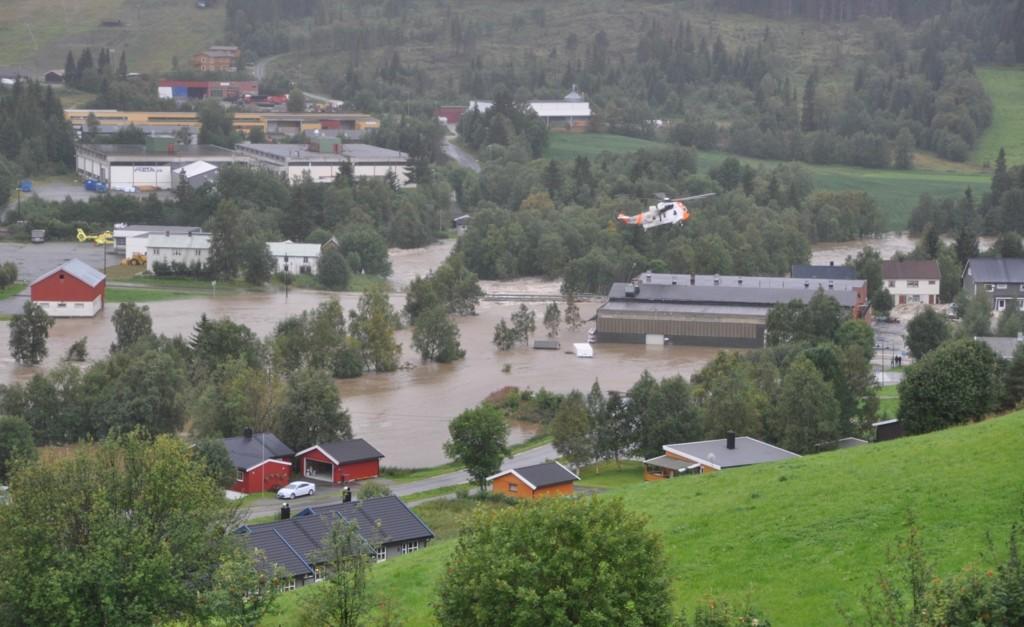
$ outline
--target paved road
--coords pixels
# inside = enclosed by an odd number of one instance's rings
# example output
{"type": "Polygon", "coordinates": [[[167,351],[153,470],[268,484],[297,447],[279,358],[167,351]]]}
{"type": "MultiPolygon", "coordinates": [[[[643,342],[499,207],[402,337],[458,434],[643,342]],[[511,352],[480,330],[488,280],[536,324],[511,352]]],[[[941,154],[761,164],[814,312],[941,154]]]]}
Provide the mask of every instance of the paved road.
{"type": "Polygon", "coordinates": [[[457,145],[452,142],[452,136],[445,136],[443,145],[443,149],[446,155],[453,159],[463,167],[470,169],[478,173],[481,171],[481,166],[478,160],[472,155],[457,145]]]}
{"type": "MultiPolygon", "coordinates": [[[[471,479],[466,471],[457,471],[413,482],[389,485],[396,496],[405,496],[434,489],[465,484],[471,479]]],[[[550,443],[518,453],[502,465],[502,469],[545,462],[550,459],[556,459],[558,454],[550,443]]],[[[341,488],[336,486],[318,486],[316,496],[297,499],[290,502],[293,514],[308,506],[338,501],[341,496],[341,488]]],[[[247,506],[241,514],[243,519],[248,520],[275,515],[279,512],[282,502],[271,498],[254,501],[247,506]]]]}

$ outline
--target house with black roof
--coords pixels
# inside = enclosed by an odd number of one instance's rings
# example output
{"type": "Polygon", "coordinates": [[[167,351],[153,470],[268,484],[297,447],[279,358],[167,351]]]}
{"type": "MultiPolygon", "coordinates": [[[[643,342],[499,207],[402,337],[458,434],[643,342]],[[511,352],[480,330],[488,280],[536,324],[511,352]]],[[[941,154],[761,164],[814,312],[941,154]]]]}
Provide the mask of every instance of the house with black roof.
{"type": "Polygon", "coordinates": [[[253,433],[251,429],[246,429],[242,436],[224,438],[223,443],[236,470],[236,481],[231,489],[242,493],[252,493],[276,490],[290,482],[293,450],[278,439],[273,433],[253,433]]]}
{"type": "Polygon", "coordinates": [[[962,274],[962,286],[972,296],[982,293],[986,294],[990,300],[992,309],[1000,313],[1016,301],[1016,305],[1019,309],[1024,303],[1024,258],[995,258],[979,257],[969,259],[962,274]]]}
{"type": "Polygon", "coordinates": [[[852,267],[843,265],[835,265],[833,261],[826,265],[818,265],[796,264],[791,265],[790,278],[807,279],[846,280],[857,280],[856,269],[852,267]]]}
{"type": "Polygon", "coordinates": [[[341,440],[315,445],[296,453],[296,459],[299,471],[305,478],[337,484],[379,477],[381,460],[383,456],[378,450],[361,438],[341,440]]]}
{"type": "Polygon", "coordinates": [[[355,502],[326,504],[308,507],[293,517],[271,523],[243,526],[237,532],[245,536],[245,542],[250,549],[262,551],[266,568],[281,567],[291,577],[283,588],[290,589],[321,580],[324,574],[323,545],[333,525],[342,520],[355,524],[359,534],[366,544],[366,550],[379,562],[423,549],[434,536],[429,527],[396,496],[385,496],[355,502]]]}
{"type": "Polygon", "coordinates": [[[734,432],[729,432],[726,438],[693,442],[663,445],[664,454],[644,461],[644,480],[656,480],[689,474],[700,474],[732,468],[785,460],[801,456],[797,454],[751,437],[737,437],[734,432]]]}
{"type": "Polygon", "coordinates": [[[515,498],[530,499],[547,496],[570,495],[574,493],[574,482],[578,481],[580,477],[558,462],[546,462],[502,471],[486,478],[492,485],[492,492],[515,498]]]}

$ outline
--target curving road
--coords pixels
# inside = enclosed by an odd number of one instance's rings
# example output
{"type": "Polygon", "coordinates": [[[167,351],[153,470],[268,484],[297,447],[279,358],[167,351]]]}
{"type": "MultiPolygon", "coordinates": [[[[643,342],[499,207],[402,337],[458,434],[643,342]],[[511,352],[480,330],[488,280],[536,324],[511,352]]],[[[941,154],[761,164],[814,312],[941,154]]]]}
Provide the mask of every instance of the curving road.
{"type": "Polygon", "coordinates": [[[443,152],[461,166],[469,169],[477,173],[481,172],[481,166],[478,160],[471,154],[452,142],[452,136],[446,135],[443,141],[443,152]]]}
{"type": "MultiPolygon", "coordinates": [[[[284,53],[262,58],[255,63],[253,67],[253,74],[257,80],[262,81],[265,77],[268,65],[272,62],[284,56],[289,53],[284,53]]],[[[303,91],[304,96],[309,100],[314,100],[333,104],[340,105],[341,101],[329,97],[325,95],[306,91],[303,91]]]]}

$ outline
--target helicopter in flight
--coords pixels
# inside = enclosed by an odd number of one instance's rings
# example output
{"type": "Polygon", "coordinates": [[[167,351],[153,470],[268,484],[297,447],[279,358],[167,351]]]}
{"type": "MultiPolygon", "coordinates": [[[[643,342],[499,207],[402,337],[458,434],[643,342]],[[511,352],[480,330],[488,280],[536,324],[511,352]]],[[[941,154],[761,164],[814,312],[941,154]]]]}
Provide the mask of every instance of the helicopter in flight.
{"type": "Polygon", "coordinates": [[[620,222],[627,225],[641,225],[645,231],[655,227],[680,223],[687,221],[690,217],[690,213],[685,203],[715,196],[714,192],[700,195],[681,198],[672,198],[664,197],[654,205],[649,207],[647,211],[633,215],[619,214],[616,219],[620,222]]]}

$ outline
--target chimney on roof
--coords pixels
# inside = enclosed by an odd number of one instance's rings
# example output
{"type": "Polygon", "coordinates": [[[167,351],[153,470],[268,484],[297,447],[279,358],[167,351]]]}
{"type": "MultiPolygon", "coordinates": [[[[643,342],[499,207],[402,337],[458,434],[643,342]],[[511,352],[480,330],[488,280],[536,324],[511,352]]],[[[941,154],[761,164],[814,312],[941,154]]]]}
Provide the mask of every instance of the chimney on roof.
{"type": "Polygon", "coordinates": [[[246,427],[243,431],[243,437],[247,440],[248,440],[253,438],[253,429],[250,427],[246,427]]]}
{"type": "Polygon", "coordinates": [[[290,510],[290,506],[287,502],[281,506],[280,511],[280,519],[285,520],[289,519],[291,514],[290,510]]]}
{"type": "Polygon", "coordinates": [[[649,284],[653,282],[653,276],[652,274],[649,270],[644,276],[645,282],[649,284]]]}
{"type": "Polygon", "coordinates": [[[713,285],[717,287],[720,283],[720,276],[716,273],[714,276],[713,281],[713,285]]]}
{"type": "Polygon", "coordinates": [[[736,449],[736,433],[730,430],[727,433],[726,443],[727,449],[732,450],[736,449]]]}
{"type": "Polygon", "coordinates": [[[830,260],[829,262],[829,266],[832,267],[835,265],[834,260],[830,260]]]}

